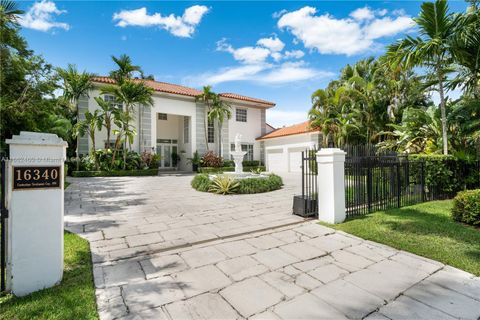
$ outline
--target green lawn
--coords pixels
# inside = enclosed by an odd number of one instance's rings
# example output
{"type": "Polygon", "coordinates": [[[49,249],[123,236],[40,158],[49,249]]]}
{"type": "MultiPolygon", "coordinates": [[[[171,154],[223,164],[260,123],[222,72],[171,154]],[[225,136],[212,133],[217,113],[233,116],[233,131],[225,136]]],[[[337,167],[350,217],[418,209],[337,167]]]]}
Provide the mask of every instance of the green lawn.
{"type": "Polygon", "coordinates": [[[63,279],[60,285],[34,293],[25,297],[17,298],[12,295],[7,295],[0,298],[0,319],[13,319],[17,320],[44,319],[54,320],[75,319],[98,319],[96,307],[90,252],[88,242],[76,235],[66,232],[65,235],[65,266],[63,279]]]}
{"type": "Polygon", "coordinates": [[[454,222],[449,214],[452,207],[452,200],[428,202],[403,208],[377,212],[361,217],[350,219],[343,223],[329,226],[363,238],[381,243],[422,256],[430,258],[480,276],[480,229],[454,222]]]}

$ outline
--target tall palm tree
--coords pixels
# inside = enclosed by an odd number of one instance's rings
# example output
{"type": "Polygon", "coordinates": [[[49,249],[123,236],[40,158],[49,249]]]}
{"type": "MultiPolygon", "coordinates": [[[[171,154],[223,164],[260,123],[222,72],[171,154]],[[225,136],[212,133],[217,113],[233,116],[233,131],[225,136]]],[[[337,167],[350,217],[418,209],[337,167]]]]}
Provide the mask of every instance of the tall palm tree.
{"type": "MultiPolygon", "coordinates": [[[[122,144],[127,144],[124,142],[128,141],[132,145],[134,138],[136,134],[135,128],[128,123],[132,120],[131,115],[124,112],[116,112],[114,115],[113,121],[118,129],[114,129],[113,132],[116,136],[111,164],[112,168],[115,167],[115,163],[116,155],[122,144]]],[[[124,156],[123,167],[124,169],[126,166],[126,161],[124,156]]],[[[124,148],[124,155],[126,155],[126,151],[124,148]]]]}
{"type": "Polygon", "coordinates": [[[110,77],[112,78],[119,84],[127,79],[131,79],[136,71],[142,75],[143,75],[142,69],[138,66],[133,64],[131,59],[127,54],[123,54],[118,57],[111,56],[112,59],[117,66],[116,70],[110,72],[110,77]]]}
{"type": "Polygon", "coordinates": [[[87,133],[90,138],[92,143],[91,148],[91,154],[94,158],[96,170],[99,171],[99,165],[96,152],[95,139],[95,132],[101,129],[103,120],[100,114],[99,110],[96,110],[92,113],[88,111],[85,114],[85,120],[77,122],[74,127],[74,136],[83,136],[87,133]]]}
{"type": "Polygon", "coordinates": [[[230,119],[232,114],[231,107],[228,103],[220,99],[219,95],[215,95],[210,112],[208,113],[208,117],[210,121],[217,121],[218,125],[219,149],[219,155],[223,157],[222,142],[222,126],[225,118],[230,119]]]}
{"type": "MultiPolygon", "coordinates": [[[[101,89],[101,94],[110,94],[114,96],[118,103],[122,103],[124,110],[124,112],[127,116],[124,126],[124,130],[129,127],[129,123],[133,117],[133,115],[139,105],[148,106],[153,106],[153,89],[147,86],[142,82],[129,80],[127,79],[116,85],[110,85],[106,86],[101,89]]],[[[124,146],[124,166],[125,168],[127,154],[126,145],[127,141],[125,139],[124,146]]],[[[131,147],[132,142],[129,142],[129,147],[131,147]]]]}
{"type": "Polygon", "coordinates": [[[100,97],[95,97],[94,99],[100,107],[101,109],[100,117],[102,118],[102,124],[105,128],[107,132],[107,149],[110,149],[111,145],[110,144],[110,139],[114,118],[116,113],[120,112],[119,111],[116,106],[100,97]]]}
{"type": "Polygon", "coordinates": [[[455,35],[457,20],[452,14],[448,12],[448,6],[446,0],[436,0],[434,3],[426,2],[421,5],[421,11],[418,17],[414,19],[419,28],[420,36],[415,38],[409,36],[388,47],[387,54],[392,62],[397,63],[402,63],[410,67],[420,66],[428,68],[431,72],[431,76],[428,82],[430,88],[436,88],[440,97],[440,105],[442,128],[442,137],[443,153],[448,155],[446,100],[447,102],[445,84],[452,60],[452,39],[455,35]]]}
{"type": "MultiPolygon", "coordinates": [[[[63,98],[67,101],[75,106],[76,112],[77,124],[79,121],[79,108],[78,101],[81,96],[88,96],[90,91],[93,87],[92,78],[93,74],[84,71],[80,73],[77,69],[75,65],[69,64],[66,69],[61,68],[57,68],[57,72],[60,77],[62,81],[63,98]]],[[[76,145],[76,154],[77,170],[79,170],[79,137],[77,134],[76,145]]]]}
{"type": "Polygon", "coordinates": [[[204,117],[205,118],[204,123],[205,138],[206,148],[207,152],[209,150],[208,141],[208,114],[209,114],[212,107],[212,105],[216,97],[216,94],[211,90],[211,86],[204,86],[202,90],[202,93],[200,94],[196,97],[196,101],[202,102],[205,106],[205,110],[204,117]]]}

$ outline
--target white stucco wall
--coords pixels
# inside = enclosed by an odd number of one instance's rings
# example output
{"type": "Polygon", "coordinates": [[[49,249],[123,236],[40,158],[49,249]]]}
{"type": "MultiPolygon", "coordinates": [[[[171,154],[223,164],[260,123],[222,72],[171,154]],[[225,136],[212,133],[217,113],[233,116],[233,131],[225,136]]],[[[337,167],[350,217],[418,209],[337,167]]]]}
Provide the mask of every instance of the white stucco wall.
{"type": "Polygon", "coordinates": [[[268,139],[264,140],[265,146],[265,158],[266,166],[268,171],[285,172],[290,172],[290,161],[292,161],[291,153],[300,152],[308,148],[312,148],[315,146],[318,139],[318,133],[306,133],[304,134],[292,135],[288,136],[268,139]],[[268,154],[275,154],[271,156],[268,154]],[[269,162],[276,162],[273,164],[269,162]],[[276,168],[273,171],[272,168],[276,168]]]}
{"type": "Polygon", "coordinates": [[[229,120],[228,129],[229,127],[229,138],[230,144],[234,142],[235,137],[238,132],[242,135],[241,143],[247,143],[254,144],[254,160],[260,160],[260,143],[255,139],[262,135],[261,128],[262,128],[261,117],[261,109],[232,104],[232,116],[229,120]],[[247,122],[236,122],[236,108],[247,109],[247,122]]]}

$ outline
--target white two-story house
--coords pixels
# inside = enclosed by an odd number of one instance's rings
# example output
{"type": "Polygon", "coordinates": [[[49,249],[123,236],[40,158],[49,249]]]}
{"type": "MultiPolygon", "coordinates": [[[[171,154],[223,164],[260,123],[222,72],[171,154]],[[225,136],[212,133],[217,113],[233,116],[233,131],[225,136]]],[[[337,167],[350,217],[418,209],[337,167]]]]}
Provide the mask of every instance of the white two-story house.
{"type": "MultiPolygon", "coordinates": [[[[154,89],[153,100],[153,107],[139,106],[135,113],[133,126],[138,131],[131,149],[138,152],[154,152],[161,155],[160,168],[168,169],[173,167],[172,156],[173,152],[180,155],[180,161],[178,165],[181,170],[191,170],[191,165],[187,164],[187,159],[192,157],[195,150],[202,156],[207,150],[206,141],[208,141],[208,149],[214,151],[217,155],[221,149],[221,156],[225,159],[230,159],[229,153],[233,147],[235,135],[239,132],[242,136],[241,142],[243,151],[248,151],[244,160],[258,160],[264,163],[265,157],[264,142],[255,140],[267,133],[266,110],[275,106],[272,102],[232,93],[220,93],[220,97],[231,106],[232,117],[222,124],[221,142],[218,133],[218,123],[209,123],[205,133],[205,104],[196,101],[195,97],[202,93],[199,90],[183,86],[168,83],[149,80],[142,80],[148,86],[154,89]]],[[[84,118],[84,113],[88,110],[92,112],[99,107],[93,97],[101,96],[101,87],[115,82],[109,77],[94,77],[94,88],[90,93],[79,101],[80,119],[84,118]]],[[[87,154],[90,149],[90,141],[88,136],[80,137],[79,154],[87,154]]],[[[103,148],[107,143],[106,130],[102,129],[96,136],[96,148],[103,148]]],[[[103,95],[104,100],[115,100],[111,96],[103,95]]],[[[111,141],[116,139],[112,134],[111,141]]]]}

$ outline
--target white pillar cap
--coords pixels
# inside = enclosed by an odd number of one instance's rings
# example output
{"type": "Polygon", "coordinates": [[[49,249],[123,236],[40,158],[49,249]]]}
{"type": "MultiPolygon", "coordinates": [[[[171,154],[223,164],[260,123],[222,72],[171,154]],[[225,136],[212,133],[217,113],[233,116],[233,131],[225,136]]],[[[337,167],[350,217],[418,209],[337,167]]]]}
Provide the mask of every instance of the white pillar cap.
{"type": "Polygon", "coordinates": [[[68,146],[67,142],[62,139],[55,134],[21,131],[19,135],[14,135],[11,139],[7,139],[5,143],[12,145],[33,145],[54,146],[62,146],[66,147],[68,146]]]}

